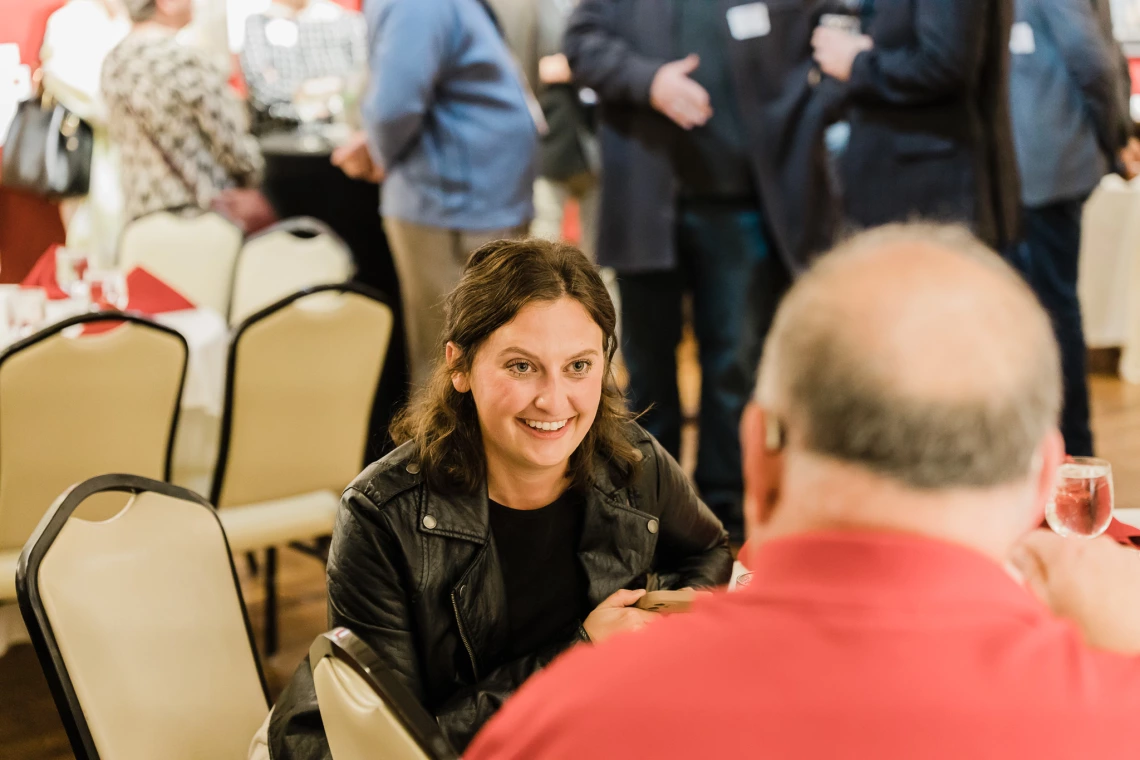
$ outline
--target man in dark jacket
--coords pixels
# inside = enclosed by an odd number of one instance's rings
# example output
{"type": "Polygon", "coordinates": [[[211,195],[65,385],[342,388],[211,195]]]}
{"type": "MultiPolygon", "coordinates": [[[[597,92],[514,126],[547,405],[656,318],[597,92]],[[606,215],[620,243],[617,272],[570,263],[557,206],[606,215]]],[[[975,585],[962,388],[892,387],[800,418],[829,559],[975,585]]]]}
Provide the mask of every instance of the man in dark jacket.
{"type": "Polygon", "coordinates": [[[840,164],[847,217],[855,226],[866,227],[918,217],[967,223],[986,242],[1001,249],[1015,237],[1018,208],[1018,177],[1011,133],[1008,98],[1009,64],[1008,44],[1013,0],[860,0],[864,35],[831,28],[817,28],[813,40],[821,71],[847,84],[850,107],[851,138],[840,164]]]}
{"type": "Polygon", "coordinates": [[[1098,26],[1096,15],[1088,0],[1018,0],[1010,44],[1012,56],[1011,107],[1022,182],[1022,240],[1013,257],[1052,318],[1061,351],[1065,382],[1061,428],[1069,455],[1090,456],[1093,452],[1086,371],[1086,351],[1077,288],[1083,203],[1114,164],[1121,147],[1117,81],[1114,57],[1098,26]]]}
{"type": "Polygon", "coordinates": [[[736,0],[583,0],[571,17],[564,46],[576,83],[597,91],[601,107],[602,196],[597,249],[598,263],[616,269],[621,293],[624,355],[630,374],[629,394],[635,410],[649,409],[641,421],[673,455],[678,454],[682,419],[676,381],[675,351],[682,333],[682,298],[690,292],[702,373],[699,452],[695,480],[705,500],[737,536],[742,531],[740,453],[736,431],[771,314],[789,278],[830,241],[836,220],[828,190],[822,136],[828,100],[814,88],[809,40],[824,2],[740,5],[736,0]]]}
{"type": "Polygon", "coordinates": [[[1092,0],[1092,4],[1102,36],[1108,46],[1114,64],[1112,74],[1114,97],[1114,112],[1112,117],[1113,131],[1115,138],[1115,150],[1113,155],[1118,157],[1120,161],[1116,169],[1129,179],[1140,173],[1140,140],[1135,135],[1135,125],[1131,117],[1130,106],[1132,87],[1129,60],[1115,36],[1113,15],[1110,0],[1092,0]]]}

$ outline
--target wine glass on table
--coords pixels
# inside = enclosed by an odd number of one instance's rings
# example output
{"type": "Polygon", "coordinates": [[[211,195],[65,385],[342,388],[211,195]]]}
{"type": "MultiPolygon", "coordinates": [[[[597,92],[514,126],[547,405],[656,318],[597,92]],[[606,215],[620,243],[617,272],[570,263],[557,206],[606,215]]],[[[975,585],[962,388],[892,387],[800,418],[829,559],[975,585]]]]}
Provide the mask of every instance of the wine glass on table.
{"type": "Polygon", "coordinates": [[[121,271],[108,269],[102,270],[88,268],[85,279],[90,289],[91,302],[96,308],[124,310],[128,307],[129,297],[125,275],[121,271]]]}
{"type": "Polygon", "coordinates": [[[87,290],[87,284],[84,279],[88,266],[88,258],[86,253],[82,250],[60,246],[56,251],[56,281],[60,288],[72,299],[86,296],[87,290]]]}
{"type": "Polygon", "coordinates": [[[1070,457],[1059,467],[1056,486],[1046,506],[1046,520],[1051,529],[1058,534],[1065,537],[1094,538],[1100,535],[1108,528],[1113,516],[1114,492],[1111,465],[1107,460],[1089,457],[1070,457]]]}

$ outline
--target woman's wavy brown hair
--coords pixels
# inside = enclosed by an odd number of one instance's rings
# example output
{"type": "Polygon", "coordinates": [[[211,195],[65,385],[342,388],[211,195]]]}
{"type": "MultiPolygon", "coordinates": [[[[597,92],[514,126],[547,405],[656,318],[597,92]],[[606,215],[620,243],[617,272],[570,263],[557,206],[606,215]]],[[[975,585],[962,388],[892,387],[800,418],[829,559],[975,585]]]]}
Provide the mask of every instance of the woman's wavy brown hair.
{"type": "Polygon", "coordinates": [[[594,265],[576,247],[537,239],[517,241],[501,240],[488,243],[472,254],[459,283],[445,300],[445,326],[439,346],[439,361],[427,385],[418,390],[390,426],[395,443],[415,441],[422,471],[431,487],[445,492],[473,494],[485,485],[486,459],[473,395],[456,391],[451,380],[455,372],[470,372],[476,352],[492,333],[513,320],[525,305],[568,297],[580,303],[603,332],[604,376],[600,406],[590,430],[570,458],[567,473],[573,488],[584,488],[590,483],[593,464],[599,458],[610,464],[620,482],[629,482],[641,457],[625,431],[630,416],[612,375],[612,359],[617,348],[615,307],[594,265]],[[447,342],[453,342],[461,351],[455,364],[449,367],[442,359],[447,342]]]}

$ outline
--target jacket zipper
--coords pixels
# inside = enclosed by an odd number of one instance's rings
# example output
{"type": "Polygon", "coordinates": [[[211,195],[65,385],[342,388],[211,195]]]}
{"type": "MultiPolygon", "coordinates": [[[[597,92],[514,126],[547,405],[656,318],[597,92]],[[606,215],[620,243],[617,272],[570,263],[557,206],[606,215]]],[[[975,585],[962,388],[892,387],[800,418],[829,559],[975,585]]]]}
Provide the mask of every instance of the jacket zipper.
{"type": "Polygon", "coordinates": [[[478,669],[473,650],[465,633],[463,624],[460,615],[454,592],[452,592],[451,599],[461,639],[465,647],[471,661],[475,681],[479,681],[478,669]]]}

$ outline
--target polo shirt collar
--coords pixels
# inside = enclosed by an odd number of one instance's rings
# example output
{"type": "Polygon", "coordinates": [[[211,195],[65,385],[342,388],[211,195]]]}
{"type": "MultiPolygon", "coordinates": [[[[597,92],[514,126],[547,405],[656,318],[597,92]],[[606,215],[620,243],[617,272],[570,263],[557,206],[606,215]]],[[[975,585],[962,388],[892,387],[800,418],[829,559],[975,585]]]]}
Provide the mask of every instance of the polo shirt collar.
{"type": "Polygon", "coordinates": [[[855,603],[871,606],[879,604],[897,606],[901,600],[916,606],[947,607],[961,604],[1004,607],[1039,615],[1045,607],[992,559],[972,548],[915,534],[866,531],[811,533],[777,539],[757,546],[750,558],[752,578],[746,593],[769,597],[794,598],[855,603]]]}

